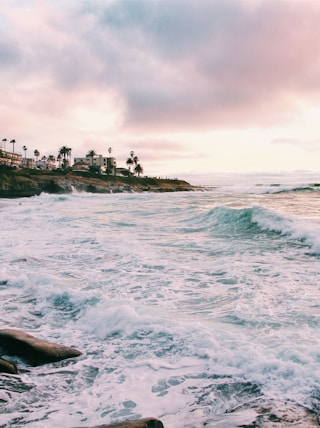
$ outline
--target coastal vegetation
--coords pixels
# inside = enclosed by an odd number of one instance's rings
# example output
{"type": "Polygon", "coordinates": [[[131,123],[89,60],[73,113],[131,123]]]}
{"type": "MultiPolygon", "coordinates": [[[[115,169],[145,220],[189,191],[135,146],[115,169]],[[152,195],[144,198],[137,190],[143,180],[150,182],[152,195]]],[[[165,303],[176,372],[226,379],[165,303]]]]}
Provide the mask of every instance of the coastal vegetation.
{"type": "Polygon", "coordinates": [[[139,175],[143,174],[143,168],[139,162],[139,158],[138,157],[133,150],[130,153],[130,157],[127,158],[126,164],[130,173],[131,173],[131,167],[132,169],[132,173],[136,174],[137,176],[141,176],[139,175]]]}

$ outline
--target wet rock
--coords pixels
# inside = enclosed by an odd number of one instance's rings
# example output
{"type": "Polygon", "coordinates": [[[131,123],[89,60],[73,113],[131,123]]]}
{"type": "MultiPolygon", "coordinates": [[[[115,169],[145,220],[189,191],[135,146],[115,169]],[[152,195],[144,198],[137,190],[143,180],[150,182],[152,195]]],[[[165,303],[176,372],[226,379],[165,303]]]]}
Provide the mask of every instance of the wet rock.
{"type": "MultiPolygon", "coordinates": [[[[250,407],[252,409],[256,412],[256,418],[246,427],[275,427],[292,426],[304,428],[310,427],[319,426],[319,420],[317,415],[310,410],[296,403],[287,401],[281,402],[274,400],[270,400],[266,401],[262,399],[243,407],[243,409],[250,407]]],[[[241,412],[241,409],[237,410],[241,412]]],[[[243,425],[244,428],[247,425],[243,425]]]]}
{"type": "Polygon", "coordinates": [[[72,192],[72,188],[71,184],[64,180],[55,177],[55,179],[48,180],[43,183],[41,191],[51,194],[61,194],[70,193],[72,192]]]}
{"type": "Polygon", "coordinates": [[[161,421],[155,418],[145,418],[143,419],[127,421],[126,421],[114,424],[105,424],[97,426],[91,427],[86,427],[89,428],[164,428],[164,427],[161,421]]]}
{"type": "Polygon", "coordinates": [[[5,373],[13,374],[17,374],[18,372],[18,370],[15,364],[8,361],[2,358],[0,358],[0,372],[5,373]]]}
{"type": "Polygon", "coordinates": [[[18,356],[35,366],[47,363],[63,360],[68,358],[80,356],[81,352],[74,348],[68,347],[63,345],[51,343],[37,338],[24,332],[12,329],[2,329],[0,332],[0,350],[2,354],[18,356]]]}
{"type": "Polygon", "coordinates": [[[234,409],[228,413],[219,416],[207,422],[204,426],[208,428],[284,428],[282,427],[306,428],[319,427],[319,419],[316,413],[305,407],[296,403],[288,401],[281,401],[270,399],[258,398],[234,409]]]}

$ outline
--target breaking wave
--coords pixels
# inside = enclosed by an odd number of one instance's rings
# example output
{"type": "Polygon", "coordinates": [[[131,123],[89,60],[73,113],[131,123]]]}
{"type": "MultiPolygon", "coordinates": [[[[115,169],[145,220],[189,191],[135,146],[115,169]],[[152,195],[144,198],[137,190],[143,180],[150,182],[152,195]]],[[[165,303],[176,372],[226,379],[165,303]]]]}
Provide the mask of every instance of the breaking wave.
{"type": "Polygon", "coordinates": [[[291,215],[285,214],[258,205],[248,208],[235,209],[223,206],[213,208],[207,212],[188,220],[192,227],[188,229],[189,232],[202,231],[212,231],[216,236],[230,234],[233,239],[242,238],[252,239],[253,237],[262,233],[269,233],[274,237],[281,236],[306,245],[310,247],[312,253],[320,254],[320,225],[309,219],[302,219],[291,215]]]}

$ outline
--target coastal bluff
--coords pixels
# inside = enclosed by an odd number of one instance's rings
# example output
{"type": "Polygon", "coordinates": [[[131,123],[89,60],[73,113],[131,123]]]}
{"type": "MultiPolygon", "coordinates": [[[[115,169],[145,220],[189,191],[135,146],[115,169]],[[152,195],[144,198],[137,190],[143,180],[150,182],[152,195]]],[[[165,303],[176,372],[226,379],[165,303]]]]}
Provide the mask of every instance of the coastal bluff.
{"type": "Polygon", "coordinates": [[[143,192],[165,192],[188,191],[195,190],[198,188],[185,181],[177,179],[166,179],[130,176],[131,177],[104,175],[100,175],[89,173],[66,171],[45,171],[24,169],[8,170],[0,170],[0,198],[13,198],[28,197],[38,195],[43,192],[53,194],[61,194],[70,193],[74,191],[83,192],[100,193],[143,192]]]}

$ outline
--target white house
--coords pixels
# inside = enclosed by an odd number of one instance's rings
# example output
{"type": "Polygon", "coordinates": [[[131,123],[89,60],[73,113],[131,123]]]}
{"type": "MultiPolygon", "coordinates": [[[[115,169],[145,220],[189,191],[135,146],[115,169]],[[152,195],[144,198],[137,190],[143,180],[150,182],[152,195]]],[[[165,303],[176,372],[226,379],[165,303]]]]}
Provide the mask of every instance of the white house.
{"type": "Polygon", "coordinates": [[[41,170],[55,170],[56,168],[55,160],[51,160],[48,156],[48,158],[45,156],[41,159],[36,161],[35,164],[36,168],[37,168],[41,170]]]}
{"type": "Polygon", "coordinates": [[[96,155],[92,157],[88,156],[79,158],[74,158],[74,164],[83,163],[84,163],[90,166],[99,167],[102,172],[106,172],[110,174],[115,175],[116,163],[116,159],[113,157],[105,157],[101,155],[96,155]]]}

